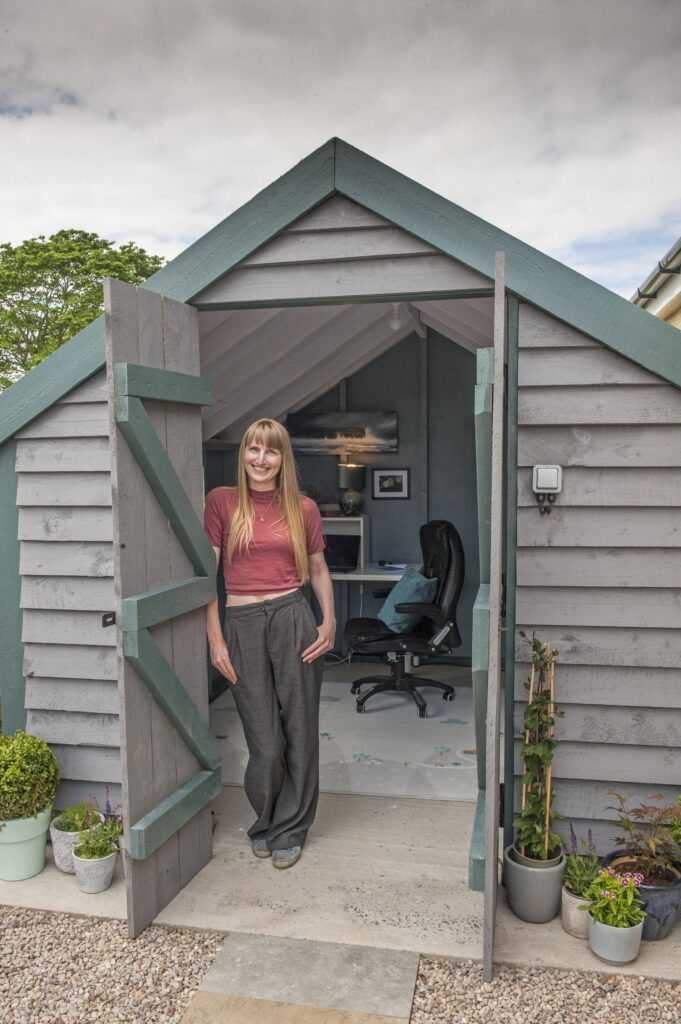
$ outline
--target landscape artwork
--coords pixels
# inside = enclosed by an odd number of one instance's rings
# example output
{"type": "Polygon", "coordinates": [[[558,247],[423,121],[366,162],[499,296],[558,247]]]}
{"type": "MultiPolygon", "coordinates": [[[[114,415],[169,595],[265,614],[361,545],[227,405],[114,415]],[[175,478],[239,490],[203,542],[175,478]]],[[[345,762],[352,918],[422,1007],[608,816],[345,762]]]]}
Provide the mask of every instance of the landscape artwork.
{"type": "Polygon", "coordinates": [[[316,414],[295,414],[287,416],[287,428],[290,434],[294,450],[301,454],[320,454],[337,455],[350,452],[359,454],[396,453],[398,449],[397,414],[388,412],[329,412],[316,414]]]}

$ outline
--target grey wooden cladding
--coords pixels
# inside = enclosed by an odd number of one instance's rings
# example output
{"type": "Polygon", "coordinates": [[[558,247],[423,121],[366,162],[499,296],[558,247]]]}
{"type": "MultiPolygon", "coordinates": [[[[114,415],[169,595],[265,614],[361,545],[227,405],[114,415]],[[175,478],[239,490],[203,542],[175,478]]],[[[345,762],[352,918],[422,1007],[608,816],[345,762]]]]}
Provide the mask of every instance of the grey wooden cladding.
{"type": "Polygon", "coordinates": [[[560,423],[577,425],[646,423],[655,424],[681,424],[681,407],[678,390],[669,384],[636,386],[632,385],[608,386],[574,386],[518,387],[518,421],[520,425],[540,424],[549,425],[560,423]]]}
{"type": "Polygon", "coordinates": [[[107,747],[112,748],[117,747],[119,742],[118,714],[107,714],[77,711],[55,711],[31,709],[28,714],[27,723],[30,732],[39,735],[49,744],[69,744],[75,746],[107,747]]]}
{"type": "Polygon", "coordinates": [[[113,537],[112,515],[110,508],[81,508],[77,507],[57,508],[21,508],[19,512],[19,540],[102,541],[112,542],[113,537]]]}
{"type": "MultiPolygon", "coordinates": [[[[646,667],[677,668],[681,662],[681,632],[677,629],[635,629],[587,626],[569,627],[542,626],[541,639],[549,642],[560,651],[559,664],[624,665],[646,667]]],[[[529,662],[528,645],[518,638],[516,645],[516,661],[529,662]]],[[[612,701],[616,701],[615,693],[612,701]]]]}
{"type": "Polygon", "coordinates": [[[93,578],[89,577],[61,577],[57,582],[52,576],[23,576],[21,584],[21,608],[70,609],[80,611],[111,611],[115,605],[115,596],[112,577],[93,578]]]}
{"type": "Polygon", "coordinates": [[[118,747],[106,747],[83,745],[59,744],[55,743],[51,746],[59,767],[61,780],[83,781],[105,783],[121,783],[120,751],[118,747]]]}
{"type": "MultiPolygon", "coordinates": [[[[516,624],[560,648],[556,679],[557,702],[566,712],[555,728],[559,740],[553,771],[557,810],[573,818],[578,833],[592,827],[608,849],[614,837],[607,788],[634,789],[637,804],[660,787],[679,787],[681,768],[681,392],[525,303],[520,311],[516,624]],[[563,467],[563,488],[550,515],[539,516],[530,481],[531,465],[555,462],[563,467]]],[[[516,644],[515,727],[518,738],[526,693],[522,685],[529,669],[527,646],[516,644]]]]}
{"type": "MultiPolygon", "coordinates": [[[[91,403],[98,402],[107,403],[107,398],[106,375],[105,371],[101,370],[62,398],[55,407],[71,404],[91,403]]],[[[52,409],[51,411],[45,415],[52,415],[52,409]]]]}
{"type": "MultiPolygon", "coordinates": [[[[557,506],[613,506],[632,507],[651,506],[660,507],[681,506],[681,470],[669,468],[622,468],[572,467],[564,471],[562,492],[556,499],[557,506]]],[[[531,470],[523,468],[518,472],[518,505],[538,507],[531,485],[531,470]]]]}
{"type": "Polygon", "coordinates": [[[677,508],[642,507],[638,508],[588,508],[554,506],[550,515],[541,516],[536,506],[517,509],[517,544],[522,547],[601,547],[676,548],[681,547],[681,517],[677,508]]]}
{"type": "Polygon", "coordinates": [[[332,260],[348,260],[362,258],[396,257],[437,252],[426,243],[394,227],[379,227],[361,231],[346,229],[327,233],[306,231],[302,232],[289,231],[279,236],[241,263],[240,268],[284,265],[288,263],[321,262],[332,260]]]}
{"type": "Polygon", "coordinates": [[[647,548],[534,548],[519,549],[517,557],[517,583],[519,587],[528,586],[556,588],[567,587],[675,588],[679,586],[681,569],[681,549],[647,548]]]}
{"type": "Polygon", "coordinates": [[[20,439],[53,438],[61,437],[65,438],[84,437],[94,438],[99,437],[108,437],[108,411],[106,402],[80,402],[55,405],[48,418],[44,416],[34,421],[15,436],[20,439]]]}
{"type": "Polygon", "coordinates": [[[595,348],[552,348],[547,350],[531,348],[520,350],[518,361],[518,386],[523,387],[585,385],[591,388],[597,385],[628,384],[645,384],[657,387],[665,387],[664,382],[646,370],[599,345],[595,348]]]}
{"type": "Polygon", "coordinates": [[[22,575],[55,576],[76,576],[109,577],[113,575],[113,552],[111,543],[83,542],[26,541],[21,543],[20,570],[22,575]]]}
{"type": "Polygon", "coordinates": [[[111,478],[109,472],[94,472],[90,473],[68,472],[57,473],[46,472],[38,474],[19,474],[17,485],[17,503],[20,507],[29,506],[92,506],[111,507],[111,478]]]}
{"type": "Polygon", "coordinates": [[[28,678],[26,682],[26,707],[32,709],[41,709],[45,711],[91,713],[95,715],[107,715],[112,716],[118,714],[118,692],[117,681],[60,679],[52,678],[28,678]]]}
{"type": "MultiPolygon", "coordinates": [[[[564,717],[556,720],[555,735],[558,742],[613,743],[624,745],[668,747],[681,747],[681,709],[674,708],[654,709],[643,707],[604,707],[570,704],[564,717]]],[[[523,705],[517,705],[515,711],[515,735],[520,736],[523,731],[523,705]]]]}
{"type": "Polygon", "coordinates": [[[69,472],[96,471],[108,473],[110,465],[110,455],[108,437],[87,437],[79,438],[61,437],[56,439],[52,438],[42,438],[22,441],[17,445],[16,471],[36,473],[65,471],[69,472]]]}
{"type": "Polygon", "coordinates": [[[390,222],[362,206],[340,195],[334,195],[318,205],[317,207],[294,222],[285,234],[292,232],[311,231],[341,231],[349,229],[385,227],[390,226],[390,222]]]}
{"type": "Polygon", "coordinates": [[[109,647],[62,644],[32,643],[27,642],[24,645],[24,672],[27,677],[88,679],[117,680],[117,667],[115,650],[109,647]]]}
{"type": "Polygon", "coordinates": [[[193,300],[199,308],[209,308],[231,303],[264,302],[274,306],[283,301],[330,299],[342,300],[349,297],[374,297],[410,294],[418,295],[451,291],[477,291],[489,289],[490,283],[485,277],[443,255],[425,255],[389,257],[380,260],[362,259],[331,261],[312,264],[290,264],[274,267],[235,269],[224,278],[212,285],[193,300]]]}
{"type": "Polygon", "coordinates": [[[518,466],[529,466],[543,463],[558,464],[562,466],[623,467],[678,467],[681,457],[681,425],[640,425],[590,426],[521,426],[518,431],[518,466]]]}
{"type": "Polygon", "coordinates": [[[58,788],[54,806],[56,810],[60,810],[79,802],[86,801],[91,797],[95,798],[99,807],[104,810],[107,797],[113,810],[121,807],[121,787],[119,783],[114,784],[103,782],[62,780],[58,788]]]}
{"type": "MultiPolygon", "coordinates": [[[[587,788],[580,780],[563,779],[556,793],[555,806],[556,810],[568,818],[579,815],[583,818],[591,818],[603,820],[615,820],[617,816],[616,804],[611,790],[614,789],[624,797],[630,807],[636,806],[650,799],[651,789],[643,784],[617,784],[607,781],[601,782],[591,781],[587,788]]],[[[659,794],[665,803],[673,804],[678,794],[678,786],[657,785],[655,789],[655,795],[659,794]]]]}
{"type": "Polygon", "coordinates": [[[64,644],[80,644],[102,646],[116,646],[115,628],[102,626],[102,612],[91,612],[79,611],[76,615],[70,609],[65,611],[24,609],[23,620],[22,639],[26,642],[64,644]]]}
{"type": "Polygon", "coordinates": [[[519,587],[517,591],[516,619],[517,623],[530,623],[535,626],[546,625],[580,625],[634,627],[660,627],[681,629],[681,588],[648,588],[598,587],[594,588],[576,587],[547,588],[542,586],[530,587],[519,587]]]}
{"type": "MultiPolygon", "coordinates": [[[[676,747],[666,747],[599,743],[567,742],[557,744],[553,762],[553,783],[558,791],[562,779],[569,778],[586,782],[590,784],[594,781],[623,782],[639,785],[644,782],[653,787],[661,785],[678,786],[678,781],[681,776],[681,750],[676,747]]],[[[521,765],[519,753],[520,739],[515,743],[515,773],[519,774],[521,765]]],[[[653,788],[648,788],[649,793],[656,792],[653,788]]]]}
{"type": "MultiPolygon", "coordinates": [[[[615,704],[619,707],[640,707],[643,703],[650,708],[669,708],[678,709],[681,702],[681,668],[655,668],[635,666],[609,665],[605,666],[560,664],[556,671],[557,700],[562,706],[573,703],[579,704],[606,705],[615,704]]],[[[528,677],[529,668],[528,664],[517,664],[515,676],[515,701],[524,702],[528,696],[523,683],[528,677]]]]}

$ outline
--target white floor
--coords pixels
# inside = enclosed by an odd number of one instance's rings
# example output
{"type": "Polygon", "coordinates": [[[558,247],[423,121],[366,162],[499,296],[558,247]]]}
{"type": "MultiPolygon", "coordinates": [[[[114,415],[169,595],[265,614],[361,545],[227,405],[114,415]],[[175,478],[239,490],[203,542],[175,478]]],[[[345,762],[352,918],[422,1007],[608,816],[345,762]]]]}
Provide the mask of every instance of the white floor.
{"type": "MultiPolygon", "coordinates": [[[[428,676],[451,683],[455,689],[454,702],[444,701],[439,690],[424,687],[422,691],[428,705],[428,717],[420,719],[412,699],[405,694],[381,693],[370,700],[362,714],[355,712],[355,697],[349,692],[352,680],[363,675],[389,673],[386,665],[356,663],[352,665],[326,665],[320,707],[320,787],[322,792],[329,793],[442,800],[475,801],[477,794],[475,739],[470,670],[452,666],[424,666],[414,670],[416,675],[428,676]]],[[[242,785],[247,753],[243,731],[231,693],[227,691],[211,705],[210,723],[223,748],[223,785],[242,785]]]]}

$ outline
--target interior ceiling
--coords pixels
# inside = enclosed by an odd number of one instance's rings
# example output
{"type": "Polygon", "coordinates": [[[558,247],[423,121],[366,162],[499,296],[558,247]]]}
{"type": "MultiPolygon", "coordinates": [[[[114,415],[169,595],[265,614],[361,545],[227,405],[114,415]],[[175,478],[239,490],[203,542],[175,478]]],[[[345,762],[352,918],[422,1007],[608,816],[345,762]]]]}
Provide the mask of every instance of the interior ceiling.
{"type": "Polygon", "coordinates": [[[302,407],[372,361],[407,336],[416,333],[424,337],[428,327],[470,351],[493,345],[493,298],[487,298],[425,300],[412,302],[199,311],[201,373],[213,383],[213,405],[203,413],[204,439],[237,442],[247,424],[262,416],[280,419],[302,407]]]}

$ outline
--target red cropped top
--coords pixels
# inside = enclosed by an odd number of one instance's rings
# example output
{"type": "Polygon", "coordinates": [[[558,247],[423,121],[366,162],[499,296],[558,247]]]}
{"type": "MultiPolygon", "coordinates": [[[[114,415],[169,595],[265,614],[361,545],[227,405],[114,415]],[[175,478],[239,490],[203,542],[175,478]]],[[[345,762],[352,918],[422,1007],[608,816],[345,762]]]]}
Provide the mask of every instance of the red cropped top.
{"type": "MultiPolygon", "coordinates": [[[[238,492],[236,487],[218,487],[206,495],[204,515],[204,529],[213,547],[221,549],[225,587],[229,594],[259,594],[290,590],[302,585],[296,567],[288,529],[283,523],[281,511],[276,498],[276,491],[249,491],[255,510],[253,526],[253,541],[247,551],[235,550],[230,563],[227,558],[227,545],[231,520],[238,504],[238,492]]],[[[308,555],[321,552],[325,546],[320,515],[317,505],[311,498],[300,495],[307,542],[308,555]]]]}

